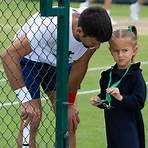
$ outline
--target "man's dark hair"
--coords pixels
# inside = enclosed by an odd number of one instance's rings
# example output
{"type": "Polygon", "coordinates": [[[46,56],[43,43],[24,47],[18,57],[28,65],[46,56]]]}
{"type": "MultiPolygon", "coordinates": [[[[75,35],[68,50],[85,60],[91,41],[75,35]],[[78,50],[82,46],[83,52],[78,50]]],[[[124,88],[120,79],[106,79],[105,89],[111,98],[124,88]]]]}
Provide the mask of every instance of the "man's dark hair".
{"type": "Polygon", "coordinates": [[[98,41],[102,42],[106,42],[107,41],[111,38],[112,32],[112,26],[110,18],[107,12],[104,8],[98,7],[90,7],[86,9],[81,13],[78,23],[78,26],[82,27],[82,29],[84,33],[85,36],[95,37],[98,41]]]}

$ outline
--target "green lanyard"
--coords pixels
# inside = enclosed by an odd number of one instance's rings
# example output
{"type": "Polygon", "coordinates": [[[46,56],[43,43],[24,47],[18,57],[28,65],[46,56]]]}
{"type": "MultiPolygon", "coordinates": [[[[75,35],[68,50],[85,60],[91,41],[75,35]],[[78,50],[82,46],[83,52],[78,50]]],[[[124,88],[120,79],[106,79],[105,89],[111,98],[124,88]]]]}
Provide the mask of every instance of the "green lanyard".
{"type": "MultiPolygon", "coordinates": [[[[107,88],[115,88],[120,84],[122,80],[125,76],[129,70],[130,66],[131,65],[129,65],[125,72],[121,78],[121,79],[111,85],[112,77],[112,73],[113,67],[111,67],[111,70],[109,74],[109,80],[107,88]]],[[[106,102],[109,104],[105,104],[106,108],[109,109],[111,108],[111,95],[108,93],[106,93],[106,98],[107,99],[103,100],[99,98],[98,102],[100,103],[104,103],[106,102]]]]}

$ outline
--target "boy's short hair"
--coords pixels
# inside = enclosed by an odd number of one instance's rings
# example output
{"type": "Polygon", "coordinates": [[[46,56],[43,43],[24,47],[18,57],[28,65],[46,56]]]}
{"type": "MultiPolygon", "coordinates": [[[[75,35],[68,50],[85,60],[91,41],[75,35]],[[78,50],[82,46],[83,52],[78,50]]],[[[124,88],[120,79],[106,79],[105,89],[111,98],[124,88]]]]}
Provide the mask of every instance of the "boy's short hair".
{"type": "Polygon", "coordinates": [[[85,36],[95,37],[98,41],[102,42],[106,42],[107,41],[111,38],[112,32],[112,26],[110,18],[107,12],[104,8],[100,7],[90,7],[86,9],[81,13],[78,23],[78,26],[82,27],[82,29],[84,33],[85,36]]]}

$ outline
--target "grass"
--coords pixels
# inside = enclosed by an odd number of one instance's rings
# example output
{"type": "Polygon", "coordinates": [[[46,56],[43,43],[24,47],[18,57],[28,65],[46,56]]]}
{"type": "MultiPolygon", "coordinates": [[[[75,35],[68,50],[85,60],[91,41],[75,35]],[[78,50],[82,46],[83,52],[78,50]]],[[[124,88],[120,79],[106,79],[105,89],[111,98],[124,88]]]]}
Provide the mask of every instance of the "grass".
{"type": "MultiPolygon", "coordinates": [[[[127,4],[112,4],[111,11],[112,15],[115,17],[129,17],[130,12],[129,5],[127,4]]],[[[140,10],[140,17],[147,17],[148,6],[146,5],[142,5],[140,8],[141,12],[140,10]]],[[[79,3],[73,3],[72,1],[71,6],[74,7],[78,8],[79,7],[79,3]]],[[[102,4],[96,3],[96,5],[102,6],[102,4]]]]}
{"type": "MultiPolygon", "coordinates": [[[[80,95],[77,98],[77,102],[80,113],[80,117],[81,121],[77,133],[77,148],[105,148],[106,144],[105,131],[103,113],[103,111],[91,106],[89,102],[91,97],[97,94],[97,91],[96,93],[80,95]]],[[[1,1],[0,10],[1,30],[0,35],[0,53],[9,45],[15,33],[28,17],[39,9],[39,4],[37,1],[29,2],[21,1],[16,5],[15,1],[10,1],[6,5],[5,1],[1,1]]],[[[0,143],[0,147],[5,148],[16,147],[15,140],[18,132],[19,122],[19,104],[15,104],[17,105],[0,106],[0,136],[1,138],[0,143]]],[[[37,142],[40,143],[39,147],[52,147],[54,141],[55,131],[54,125],[55,123],[55,117],[51,109],[50,104],[45,101],[43,101],[42,105],[43,109],[43,113],[42,122],[40,126],[39,133],[37,138],[37,142]]],[[[105,42],[97,52],[92,58],[89,64],[89,68],[103,67],[106,66],[111,65],[114,63],[108,49],[108,44],[105,42]]],[[[6,78],[2,70],[0,70],[0,103],[7,103],[14,102],[16,98],[14,94],[11,90],[8,81],[1,81],[6,78]]],[[[98,89],[98,82],[102,70],[88,71],[81,86],[81,92],[84,91],[94,90],[98,89]]],[[[147,39],[148,37],[147,35],[139,35],[139,51],[137,57],[137,61],[147,61],[147,57],[148,53],[147,49],[148,45],[147,39]]],[[[113,17],[129,17],[129,5],[112,4],[112,13],[113,17]]],[[[145,124],[146,136],[146,148],[148,148],[148,121],[147,117],[148,109],[147,101],[145,107],[143,110],[143,115],[145,124]]],[[[143,19],[147,17],[148,6],[142,6],[140,15],[143,19]]],[[[143,73],[145,79],[148,83],[148,73],[147,64],[142,65],[143,73]]],[[[71,6],[75,7],[79,7],[79,3],[71,3],[71,6]]],[[[2,65],[0,62],[0,69],[2,69],[2,65]]]]}

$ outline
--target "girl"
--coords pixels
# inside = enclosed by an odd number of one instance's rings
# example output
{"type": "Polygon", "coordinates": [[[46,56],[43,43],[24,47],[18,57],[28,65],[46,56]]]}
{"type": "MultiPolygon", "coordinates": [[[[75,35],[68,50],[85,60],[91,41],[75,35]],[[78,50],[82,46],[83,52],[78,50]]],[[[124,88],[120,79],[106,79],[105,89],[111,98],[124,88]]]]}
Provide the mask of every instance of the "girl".
{"type": "Polygon", "coordinates": [[[137,52],[137,31],[135,26],[131,26],[127,29],[122,29],[114,31],[111,39],[108,44],[110,45],[109,49],[116,63],[113,67],[101,73],[100,85],[101,91],[99,95],[92,98],[91,100],[91,104],[100,108],[104,109],[105,122],[106,128],[107,148],[145,148],[145,144],[144,125],[141,110],[144,106],[145,101],[146,97],[146,85],[140,69],[140,63],[134,63],[134,58],[137,52]]]}

